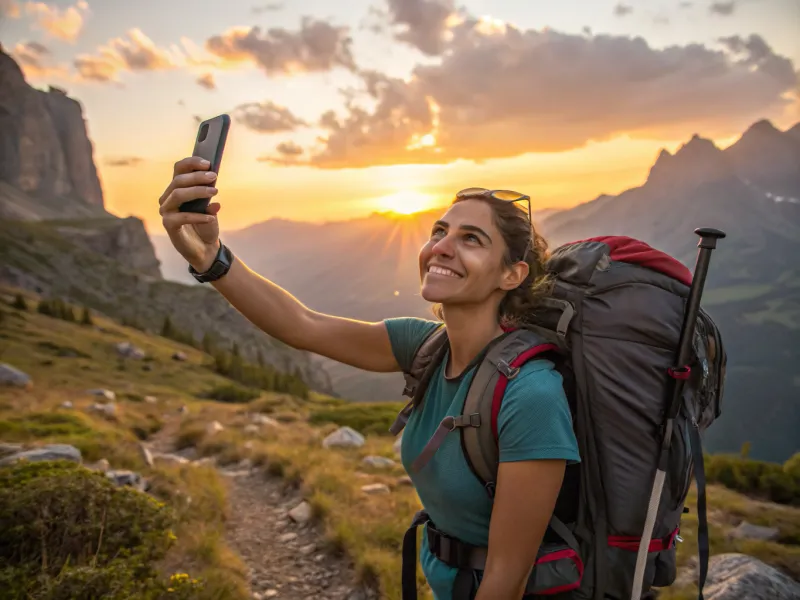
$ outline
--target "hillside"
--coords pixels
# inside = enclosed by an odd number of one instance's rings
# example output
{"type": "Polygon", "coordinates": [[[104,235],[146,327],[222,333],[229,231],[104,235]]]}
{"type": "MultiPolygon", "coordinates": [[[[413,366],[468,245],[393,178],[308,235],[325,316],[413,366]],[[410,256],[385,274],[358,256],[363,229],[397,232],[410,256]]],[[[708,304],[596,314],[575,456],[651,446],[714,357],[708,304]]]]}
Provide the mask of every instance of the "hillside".
{"type": "MultiPolygon", "coordinates": [[[[643,185],[615,196],[603,195],[570,209],[543,215],[538,225],[553,247],[569,241],[607,234],[631,235],[672,254],[693,269],[696,253],[695,227],[715,226],[729,234],[713,257],[703,303],[721,326],[729,356],[728,382],[722,416],[707,441],[715,451],[735,451],[745,442],[752,442],[754,457],[780,461],[798,450],[795,432],[800,429],[800,416],[794,406],[800,387],[794,366],[800,358],[800,270],[795,257],[800,256],[800,124],[783,133],[766,120],[753,124],[732,147],[723,149],[697,134],[673,154],[662,150],[643,185]]],[[[364,219],[318,224],[272,220],[225,234],[227,242],[252,268],[284,287],[315,310],[367,320],[406,315],[432,318],[428,305],[419,295],[418,250],[425,242],[437,211],[402,217],[376,214],[364,219]]],[[[339,394],[358,400],[400,399],[403,379],[393,374],[373,374],[320,359],[339,394]]],[[[183,267],[164,236],[152,236],[166,278],[180,278],[183,267]]]]}
{"type": "MultiPolygon", "coordinates": [[[[132,478],[117,470],[128,469],[145,481],[146,493],[130,491],[127,502],[152,495],[162,503],[154,517],[155,533],[167,527],[169,513],[175,510],[170,546],[144,562],[152,582],[182,588],[180,598],[239,600],[281,582],[279,597],[291,600],[308,597],[302,585],[317,585],[316,575],[302,576],[313,564],[329,564],[323,585],[335,599],[400,598],[400,541],[419,503],[392,448],[395,440],[385,433],[398,404],[355,404],[313,393],[306,399],[257,389],[233,402],[216,402],[206,397],[239,384],[214,372],[214,357],[194,348],[93,315],[91,325],[38,313],[38,298],[28,293],[25,309],[14,307],[17,290],[5,289],[0,296],[0,361],[27,373],[33,381],[26,387],[0,385],[0,454],[8,454],[7,444],[71,444],[81,452],[84,467],[109,470],[109,479],[132,478]],[[325,448],[321,441],[345,424],[364,434],[364,445],[325,448]],[[306,502],[311,513],[308,527],[291,524],[286,515],[306,502]],[[114,346],[128,341],[145,353],[138,358],[120,356],[114,346]],[[263,522],[277,514],[284,524],[259,538],[263,522]],[[315,557],[302,550],[317,530],[325,538],[313,541],[315,557]],[[152,449],[153,466],[149,465],[139,443],[152,449]],[[249,503],[240,504],[241,493],[253,495],[249,503]],[[272,565],[282,565],[282,570],[263,574],[272,565]],[[349,563],[355,570],[355,579],[350,580],[349,563]]],[[[710,479],[752,493],[757,486],[760,497],[749,497],[713,482],[707,491],[714,565],[736,552],[760,559],[755,572],[769,573],[768,565],[796,581],[800,576],[800,508],[768,500],[799,503],[797,469],[714,455],[706,461],[710,479]]],[[[82,498],[79,485],[92,470],[67,470],[63,480],[45,463],[33,463],[25,471],[12,471],[0,464],[0,481],[25,479],[35,489],[38,481],[66,499],[82,498]]],[[[692,598],[690,563],[695,551],[694,491],[690,493],[678,548],[679,582],[659,595],[664,600],[692,598]]],[[[99,565],[50,580],[62,592],[79,598],[91,584],[102,597],[108,585],[129,577],[123,568],[107,569],[101,552],[99,565]]],[[[104,538],[111,547],[129,529],[114,516],[118,504],[111,503],[104,538]]],[[[711,569],[709,583],[724,572],[722,565],[711,569]]],[[[9,509],[22,510],[9,502],[0,513],[1,522],[9,509]]],[[[739,576],[733,575],[720,585],[733,586],[739,576]]],[[[430,598],[420,576],[422,598],[430,598]]],[[[155,599],[176,597],[163,590],[155,599]]],[[[44,525],[55,529],[60,523],[43,520],[44,525]]]]}

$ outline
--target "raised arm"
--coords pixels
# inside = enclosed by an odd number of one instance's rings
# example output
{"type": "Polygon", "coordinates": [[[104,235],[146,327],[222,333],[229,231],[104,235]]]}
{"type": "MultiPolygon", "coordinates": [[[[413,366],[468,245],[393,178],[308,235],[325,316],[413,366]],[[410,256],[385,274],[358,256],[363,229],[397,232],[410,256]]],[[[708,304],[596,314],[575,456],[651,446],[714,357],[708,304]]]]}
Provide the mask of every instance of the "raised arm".
{"type": "MultiPolygon", "coordinates": [[[[366,322],[319,313],[311,310],[282,288],[251,270],[236,256],[231,268],[225,276],[211,284],[245,317],[267,334],[295,348],[312,352],[361,369],[382,372],[399,371],[400,367],[394,357],[386,328],[382,322],[366,322]]],[[[163,226],[177,251],[199,272],[205,272],[212,263],[219,247],[219,229],[217,215],[221,207],[219,203],[210,202],[206,214],[179,211],[179,206],[186,201],[197,198],[212,198],[216,195],[215,174],[208,172],[209,163],[196,157],[190,157],[176,163],[172,180],[159,200],[163,226]]]]}

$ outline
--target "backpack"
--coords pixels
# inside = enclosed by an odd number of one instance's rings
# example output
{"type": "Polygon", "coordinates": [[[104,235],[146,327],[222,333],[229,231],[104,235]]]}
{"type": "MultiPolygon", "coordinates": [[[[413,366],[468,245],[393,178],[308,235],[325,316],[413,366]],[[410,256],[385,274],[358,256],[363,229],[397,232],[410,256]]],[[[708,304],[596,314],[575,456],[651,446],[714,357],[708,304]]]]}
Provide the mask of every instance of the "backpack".
{"type": "MultiPolygon", "coordinates": [[[[551,294],[523,328],[508,328],[484,350],[459,416],[446,418],[411,468],[421,470],[447,435],[458,429],[467,465],[493,498],[498,465],[497,418],[507,384],[528,359],[549,358],[562,376],[582,462],[567,467],[558,500],[527,584],[525,595],[568,597],[572,600],[638,600],[652,588],[671,585],[676,577],[676,550],[685,500],[695,474],[698,496],[699,596],[701,600],[709,554],[701,433],[720,416],[727,356],[717,325],[690,295],[693,275],[680,262],[638,240],[618,235],[580,240],[555,249],[546,264],[554,282],[551,294]],[[686,313],[697,315],[692,340],[682,343],[686,364],[676,364],[686,313]]],[[[438,530],[424,510],[417,513],[403,539],[403,600],[416,600],[416,528],[425,523],[430,550],[440,559],[459,569],[452,600],[471,600],[477,591],[472,569],[483,569],[488,549],[471,546],[438,530]]],[[[446,329],[442,324],[420,344],[406,377],[405,395],[411,398],[389,431],[400,434],[411,412],[422,408],[426,387],[448,347],[446,329]]]]}

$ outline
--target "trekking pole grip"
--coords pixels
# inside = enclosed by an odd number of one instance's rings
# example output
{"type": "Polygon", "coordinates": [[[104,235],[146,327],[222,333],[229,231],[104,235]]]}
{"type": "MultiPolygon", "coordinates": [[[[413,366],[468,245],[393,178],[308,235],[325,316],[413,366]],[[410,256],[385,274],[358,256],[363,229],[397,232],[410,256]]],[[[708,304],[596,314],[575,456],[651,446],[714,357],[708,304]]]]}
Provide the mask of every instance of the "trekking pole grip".
{"type": "Polygon", "coordinates": [[[718,229],[712,228],[698,228],[693,231],[702,238],[698,243],[698,247],[705,249],[715,249],[717,240],[722,239],[726,237],[726,233],[718,229]]]}

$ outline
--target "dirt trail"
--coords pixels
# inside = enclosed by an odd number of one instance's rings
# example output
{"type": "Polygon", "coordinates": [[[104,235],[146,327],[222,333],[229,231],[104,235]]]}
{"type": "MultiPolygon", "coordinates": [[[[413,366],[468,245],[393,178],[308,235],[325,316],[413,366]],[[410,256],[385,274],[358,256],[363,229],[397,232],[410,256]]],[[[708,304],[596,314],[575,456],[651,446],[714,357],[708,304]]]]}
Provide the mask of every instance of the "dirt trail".
{"type": "MultiPolygon", "coordinates": [[[[355,586],[352,566],[345,558],[335,557],[323,552],[322,534],[314,526],[296,522],[287,514],[304,500],[297,492],[287,491],[282,480],[242,466],[218,468],[227,485],[230,505],[230,518],[226,527],[226,538],[230,546],[243,560],[249,569],[251,589],[254,599],[301,600],[371,600],[378,597],[376,592],[355,586]]],[[[144,445],[153,453],[173,453],[185,455],[174,451],[173,445],[180,422],[179,417],[167,420],[163,429],[144,445]]]]}

